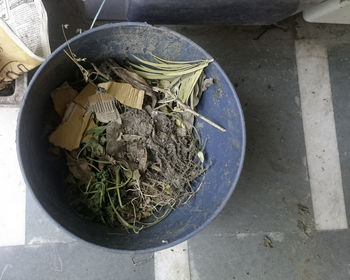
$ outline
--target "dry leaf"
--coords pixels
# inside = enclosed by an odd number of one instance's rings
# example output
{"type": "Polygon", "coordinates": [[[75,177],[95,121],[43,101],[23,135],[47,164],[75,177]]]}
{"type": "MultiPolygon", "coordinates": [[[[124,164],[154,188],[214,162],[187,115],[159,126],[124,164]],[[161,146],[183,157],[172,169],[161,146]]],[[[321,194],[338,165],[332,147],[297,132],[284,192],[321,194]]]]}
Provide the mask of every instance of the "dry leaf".
{"type": "Polygon", "coordinates": [[[204,91],[206,91],[210,86],[214,84],[214,79],[212,78],[205,78],[206,76],[204,72],[203,71],[197,82],[195,86],[191,95],[191,108],[193,109],[197,106],[204,91]]]}
{"type": "Polygon", "coordinates": [[[133,72],[129,71],[126,69],[125,68],[125,72],[132,78],[142,84],[148,86],[148,85],[145,79],[142,77],[133,72]]]}
{"type": "Polygon", "coordinates": [[[212,78],[208,78],[204,80],[202,86],[202,92],[207,90],[208,88],[214,84],[214,79],[212,78]]]}
{"type": "Polygon", "coordinates": [[[127,106],[138,109],[142,109],[143,101],[145,92],[132,87],[131,85],[127,83],[107,82],[106,83],[102,83],[98,85],[99,87],[104,88],[107,92],[109,94],[114,97],[121,103],[127,106]]]}
{"type": "Polygon", "coordinates": [[[167,80],[160,80],[159,83],[159,87],[165,89],[171,88],[170,87],[171,83],[167,80]]]}
{"type": "Polygon", "coordinates": [[[199,70],[203,70],[209,63],[214,60],[207,60],[197,61],[186,63],[178,63],[169,61],[165,62],[158,62],[156,63],[144,60],[134,56],[138,60],[143,64],[139,65],[129,62],[129,65],[132,66],[134,72],[146,79],[153,80],[167,80],[172,79],[194,73],[199,70]]]}
{"type": "Polygon", "coordinates": [[[311,237],[312,233],[312,229],[310,225],[302,220],[298,220],[297,227],[302,231],[303,231],[306,236],[311,237]]]}
{"type": "Polygon", "coordinates": [[[186,128],[182,120],[180,119],[176,119],[176,124],[177,126],[182,128],[186,128]]]}
{"type": "Polygon", "coordinates": [[[189,112],[186,111],[181,113],[182,119],[184,125],[187,129],[187,130],[191,131],[193,127],[194,122],[194,118],[193,114],[192,114],[189,112]]]}
{"type": "Polygon", "coordinates": [[[205,156],[204,158],[204,154],[202,151],[198,152],[197,157],[198,155],[198,157],[202,164],[203,162],[204,164],[205,156]]]}
{"type": "Polygon", "coordinates": [[[140,140],[142,139],[142,136],[136,135],[127,134],[123,134],[122,136],[121,134],[121,138],[123,141],[130,142],[140,140]]]}
{"type": "Polygon", "coordinates": [[[87,161],[84,159],[74,160],[71,156],[67,156],[67,165],[70,171],[75,178],[79,180],[80,184],[84,184],[88,183],[93,173],[92,173],[87,161]]]}
{"type": "Polygon", "coordinates": [[[134,169],[132,165],[136,165],[134,167],[138,166],[138,169],[141,171],[145,171],[147,163],[147,151],[144,147],[144,146],[137,142],[129,142],[131,143],[127,143],[126,148],[127,146],[127,152],[132,160],[134,162],[129,162],[130,165],[131,163],[131,168],[134,169]]]}
{"type": "Polygon", "coordinates": [[[106,134],[106,140],[107,138],[106,147],[106,152],[110,155],[114,157],[118,157],[119,153],[123,150],[124,150],[124,143],[121,139],[122,129],[121,123],[111,122],[107,125],[106,134]]]}
{"type": "Polygon", "coordinates": [[[265,236],[264,239],[264,246],[268,248],[273,248],[273,243],[271,239],[269,238],[271,237],[265,236]]]}
{"type": "Polygon", "coordinates": [[[299,214],[310,214],[310,212],[309,208],[305,206],[300,203],[297,204],[297,205],[299,212],[299,214]]]}
{"type": "Polygon", "coordinates": [[[197,82],[203,71],[203,69],[201,69],[187,76],[182,80],[179,92],[178,97],[183,103],[187,104],[191,94],[197,82]]]}
{"type": "Polygon", "coordinates": [[[133,178],[135,181],[139,181],[141,177],[139,170],[138,171],[137,169],[133,171],[133,178]]]}
{"type": "Polygon", "coordinates": [[[144,151],[143,155],[139,160],[139,171],[140,169],[143,173],[146,170],[147,166],[147,160],[148,162],[147,156],[147,152],[145,148],[144,151]]]}
{"type": "Polygon", "coordinates": [[[181,108],[177,106],[176,105],[173,109],[174,112],[177,112],[180,113],[185,111],[181,108]]]}

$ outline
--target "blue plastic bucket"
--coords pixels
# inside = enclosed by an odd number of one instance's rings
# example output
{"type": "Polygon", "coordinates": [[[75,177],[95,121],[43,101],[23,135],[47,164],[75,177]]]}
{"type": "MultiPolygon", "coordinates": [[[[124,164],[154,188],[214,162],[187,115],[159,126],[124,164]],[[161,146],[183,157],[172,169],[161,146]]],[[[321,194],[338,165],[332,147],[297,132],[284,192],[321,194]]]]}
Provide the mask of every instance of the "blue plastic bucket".
{"type": "MultiPolygon", "coordinates": [[[[164,220],[155,226],[143,230],[138,234],[131,234],[120,228],[111,228],[101,224],[96,224],[81,218],[68,204],[64,194],[66,189],[64,161],[55,161],[51,159],[48,149],[49,145],[47,137],[43,137],[49,109],[53,107],[50,96],[51,91],[67,80],[71,80],[77,68],[62,50],[68,46],[64,44],[54,51],[36,72],[27,90],[20,112],[17,129],[17,146],[20,165],[26,182],[33,192],[38,201],[52,219],[68,232],[88,242],[121,252],[149,252],[167,248],[188,239],[209,224],[222,209],[234,190],[242,168],[245,149],[245,131],[244,120],[240,104],[234,88],[222,69],[215,61],[206,68],[206,75],[218,81],[204,93],[197,111],[228,130],[224,133],[200,120],[196,119],[196,126],[202,138],[207,139],[206,150],[206,159],[212,161],[212,165],[207,172],[201,189],[189,203],[176,209],[164,220]]],[[[72,50],[80,57],[85,57],[90,61],[99,62],[111,57],[120,62],[133,54],[150,59],[149,52],[170,60],[183,60],[210,59],[210,55],[195,43],[180,34],[164,28],[158,28],[142,23],[120,23],[105,25],[83,33],[69,41],[72,50]]]]}

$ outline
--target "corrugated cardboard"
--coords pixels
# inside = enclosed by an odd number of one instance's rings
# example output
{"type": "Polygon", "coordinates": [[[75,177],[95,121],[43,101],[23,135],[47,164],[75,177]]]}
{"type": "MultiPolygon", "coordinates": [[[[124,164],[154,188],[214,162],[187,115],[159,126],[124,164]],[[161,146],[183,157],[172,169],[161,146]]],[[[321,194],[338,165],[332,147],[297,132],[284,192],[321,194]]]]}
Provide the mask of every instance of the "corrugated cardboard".
{"type": "Polygon", "coordinates": [[[65,82],[51,93],[51,97],[53,101],[55,111],[59,114],[62,119],[64,115],[67,108],[67,105],[71,103],[73,100],[78,94],[78,92],[71,87],[70,86],[67,82],[65,82]]]}
{"type": "Polygon", "coordinates": [[[96,89],[94,85],[88,84],[74,99],[66,108],[67,108],[65,113],[61,124],[57,128],[50,136],[49,141],[56,146],[64,148],[71,151],[79,147],[84,133],[88,125],[91,116],[91,112],[87,112],[88,100],[89,96],[95,94],[96,89]]]}
{"type": "Polygon", "coordinates": [[[126,83],[108,82],[104,83],[102,83],[98,85],[99,87],[104,88],[107,92],[109,94],[114,97],[121,103],[127,106],[138,109],[142,109],[143,102],[144,98],[144,91],[133,88],[130,84],[126,83]]]}
{"type": "Polygon", "coordinates": [[[91,113],[86,113],[86,110],[79,105],[75,104],[67,121],[60,124],[57,128],[50,136],[49,141],[53,144],[59,147],[64,148],[71,151],[72,150],[77,149],[80,145],[83,134],[85,131],[90,119],[91,113]]]}

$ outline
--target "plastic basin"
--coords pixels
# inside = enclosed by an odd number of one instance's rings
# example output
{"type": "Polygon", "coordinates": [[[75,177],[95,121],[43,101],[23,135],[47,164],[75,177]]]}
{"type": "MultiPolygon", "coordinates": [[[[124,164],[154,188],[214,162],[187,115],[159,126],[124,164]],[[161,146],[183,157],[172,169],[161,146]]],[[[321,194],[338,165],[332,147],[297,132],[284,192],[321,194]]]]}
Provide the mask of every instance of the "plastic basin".
{"type": "MultiPolygon", "coordinates": [[[[131,234],[120,228],[112,228],[83,219],[70,207],[65,197],[65,175],[66,169],[64,161],[54,161],[48,152],[49,144],[43,133],[49,110],[52,106],[50,92],[67,80],[72,80],[77,68],[62,50],[68,45],[64,44],[54,51],[36,72],[27,90],[19,115],[17,130],[17,148],[20,165],[26,183],[33,192],[39,203],[52,219],[68,232],[81,239],[96,245],[122,252],[149,252],[167,248],[188,239],[209,224],[222,209],[234,190],[242,168],[245,148],[245,131],[244,120],[240,104],[234,88],[222,69],[215,61],[206,68],[206,76],[216,78],[216,83],[205,92],[198,107],[198,111],[228,130],[224,133],[200,120],[196,120],[196,126],[203,139],[207,139],[206,150],[206,158],[212,162],[200,191],[189,203],[176,209],[165,220],[153,227],[145,229],[137,234],[131,234]]],[[[171,60],[191,60],[212,58],[209,54],[196,44],[182,35],[164,28],[158,28],[142,23],[119,23],[105,25],[83,33],[70,40],[70,46],[79,57],[86,57],[89,61],[100,62],[111,56],[120,62],[133,54],[150,59],[149,52],[171,60]]]]}

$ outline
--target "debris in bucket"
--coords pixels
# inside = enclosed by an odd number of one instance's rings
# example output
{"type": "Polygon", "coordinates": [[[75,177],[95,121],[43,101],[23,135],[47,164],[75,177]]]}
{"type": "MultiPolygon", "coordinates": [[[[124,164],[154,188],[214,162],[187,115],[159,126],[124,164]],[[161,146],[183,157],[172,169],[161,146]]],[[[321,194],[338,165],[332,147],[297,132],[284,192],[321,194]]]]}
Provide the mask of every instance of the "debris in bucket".
{"type": "Polygon", "coordinates": [[[226,130],[195,111],[203,92],[214,83],[212,78],[206,78],[204,70],[212,60],[181,61],[171,61],[152,55],[152,62],[135,56],[122,67],[111,58],[98,65],[92,64],[90,68],[86,67],[87,61],[76,56],[69,47],[67,54],[79,68],[86,82],[85,87],[79,92],[66,82],[51,93],[56,113],[61,117],[61,123],[49,137],[50,143],[65,150],[67,166],[70,172],[67,181],[69,185],[69,202],[81,214],[94,221],[113,226],[121,225],[125,228],[137,232],[158,223],[168,216],[173,209],[188,202],[199,191],[204,179],[204,174],[211,164],[206,164],[204,146],[200,137],[194,126],[194,117],[199,117],[220,130],[226,130]],[[191,185],[197,181],[199,185],[196,190],[191,185]]]}

